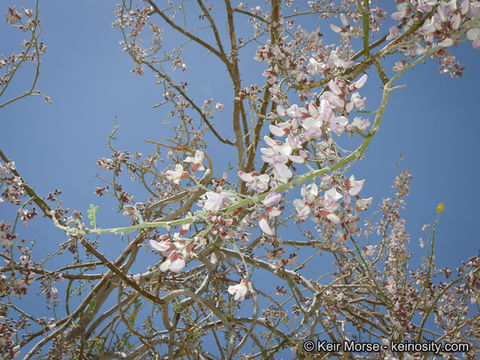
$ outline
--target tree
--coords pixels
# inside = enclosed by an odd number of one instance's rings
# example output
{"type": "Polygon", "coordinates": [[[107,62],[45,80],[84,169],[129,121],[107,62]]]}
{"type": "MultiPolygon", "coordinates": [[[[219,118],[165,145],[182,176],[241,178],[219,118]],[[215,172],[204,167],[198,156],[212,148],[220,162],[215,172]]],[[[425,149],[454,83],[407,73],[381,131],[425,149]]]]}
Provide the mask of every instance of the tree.
{"type": "MultiPolygon", "coordinates": [[[[114,24],[121,34],[123,50],[134,60],[133,74],[152,74],[163,91],[163,101],[155,106],[164,108],[173,124],[174,137],[146,140],[153,147],[150,155],[118,150],[114,143],[117,127],[107,141],[112,156],[98,159],[98,167],[111,176],[98,175],[97,196],[112,195],[126,219],[116,227],[101,227],[95,204],[84,213],[62,207],[59,189],[48,195],[38,193],[17,170],[14,162],[0,149],[1,204],[16,209],[13,219],[0,222],[0,241],[5,265],[0,268],[0,352],[4,358],[88,359],[265,358],[373,358],[406,359],[435,357],[476,359],[479,346],[480,257],[476,254],[454,271],[435,267],[434,244],[437,223],[445,206],[440,202],[423,259],[415,265],[401,212],[410,189],[411,171],[403,169],[394,181],[395,196],[383,200],[378,220],[364,223],[373,199],[361,195],[366,179],[359,180],[350,171],[363,156],[380,127],[390,97],[402,75],[423,61],[438,60],[441,72],[460,77],[463,68],[449,51],[453,46],[467,41],[480,50],[479,1],[399,1],[391,17],[395,23],[384,36],[381,26],[388,14],[368,1],[320,1],[300,2],[273,0],[251,7],[244,3],[192,1],[167,2],[149,0],[119,3],[114,24]],[[178,72],[189,71],[183,52],[188,42],[204,51],[206,60],[222,66],[233,88],[228,104],[208,99],[200,104],[178,72]],[[40,214],[64,233],[57,250],[44,259],[38,259],[27,242],[17,236],[19,219],[26,225],[40,214]],[[266,67],[258,84],[246,85],[240,62],[252,57],[266,67]],[[379,106],[375,109],[368,107],[361,90],[375,75],[382,83],[379,106]],[[319,28],[309,32],[306,17],[321,18],[341,40],[329,46],[319,28]],[[37,284],[45,297],[45,310],[26,311],[21,300],[36,293],[28,290],[37,284]],[[233,150],[236,163],[232,168],[211,161],[214,140],[219,149],[233,150]],[[116,257],[104,252],[101,240],[108,234],[122,239],[124,247],[116,257]],[[333,262],[329,273],[314,272],[320,254],[329,254],[333,262]],[[186,42],[165,51],[164,42],[169,32],[181,33],[186,42]],[[231,111],[231,131],[223,130],[216,114],[231,111]],[[259,284],[266,279],[276,285],[276,294],[266,293],[259,284]],[[303,239],[285,239],[287,229],[298,228],[303,239]],[[156,263],[146,266],[144,260],[148,252],[156,256],[156,263]],[[128,179],[139,185],[129,190],[128,179]],[[46,309],[51,314],[49,320],[41,315],[46,309]],[[240,25],[247,20],[253,30],[240,25]],[[385,66],[394,61],[393,71],[385,66]]],[[[29,91],[0,101],[1,108],[30,95],[45,95],[35,88],[45,47],[39,40],[40,29],[38,0],[33,10],[8,7],[6,19],[15,29],[31,34],[20,53],[0,59],[2,98],[24,64],[34,62],[34,81],[29,91]]]]}

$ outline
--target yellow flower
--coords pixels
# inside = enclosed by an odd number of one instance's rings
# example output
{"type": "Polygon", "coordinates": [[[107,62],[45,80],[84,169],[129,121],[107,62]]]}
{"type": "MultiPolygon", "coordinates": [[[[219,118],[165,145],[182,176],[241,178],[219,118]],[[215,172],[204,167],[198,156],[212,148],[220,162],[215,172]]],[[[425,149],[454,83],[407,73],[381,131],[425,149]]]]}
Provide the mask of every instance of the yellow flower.
{"type": "Polygon", "coordinates": [[[436,206],[436,211],[438,215],[440,215],[442,211],[443,211],[445,206],[444,205],[443,203],[439,203],[437,207],[436,206]]]}

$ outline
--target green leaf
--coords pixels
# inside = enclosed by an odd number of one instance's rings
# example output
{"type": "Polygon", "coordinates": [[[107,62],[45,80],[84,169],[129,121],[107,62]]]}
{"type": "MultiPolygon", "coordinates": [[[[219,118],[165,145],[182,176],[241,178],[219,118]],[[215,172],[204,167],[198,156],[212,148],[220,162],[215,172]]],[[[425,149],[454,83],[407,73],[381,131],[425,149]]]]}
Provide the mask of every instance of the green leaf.
{"type": "Polygon", "coordinates": [[[90,225],[95,228],[96,228],[96,214],[99,208],[98,206],[94,206],[93,204],[90,204],[90,208],[87,211],[88,216],[87,217],[93,221],[90,221],[90,225]]]}

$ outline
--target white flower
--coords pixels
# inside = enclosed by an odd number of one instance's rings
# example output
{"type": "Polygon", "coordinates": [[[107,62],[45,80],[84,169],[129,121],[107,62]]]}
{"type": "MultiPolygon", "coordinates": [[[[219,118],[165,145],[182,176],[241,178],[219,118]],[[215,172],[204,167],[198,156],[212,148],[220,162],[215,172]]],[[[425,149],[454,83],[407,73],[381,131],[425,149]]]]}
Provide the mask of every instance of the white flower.
{"type": "Polygon", "coordinates": [[[295,199],[293,202],[293,204],[295,208],[298,213],[298,218],[302,220],[304,220],[307,218],[311,211],[310,207],[303,202],[303,201],[299,199],[295,199]]]}
{"type": "Polygon", "coordinates": [[[373,199],[372,197],[369,198],[356,200],[355,207],[360,211],[365,211],[370,205],[373,199]]]}
{"type": "Polygon", "coordinates": [[[205,210],[215,213],[221,209],[226,207],[232,202],[236,200],[236,196],[234,194],[226,192],[216,193],[211,191],[204,194],[199,201],[199,205],[205,210]]]}
{"type": "Polygon", "coordinates": [[[277,191],[273,191],[269,193],[262,202],[264,206],[268,207],[272,207],[274,205],[278,204],[282,199],[282,195],[276,192],[277,191]]]}
{"type": "Polygon", "coordinates": [[[322,209],[323,214],[327,217],[328,220],[336,224],[340,223],[340,219],[335,213],[334,215],[334,211],[336,211],[340,205],[336,203],[339,199],[340,200],[343,196],[339,193],[333,188],[332,188],[324,193],[324,205],[322,209]]]}
{"type": "Polygon", "coordinates": [[[307,66],[307,70],[310,75],[315,75],[323,72],[325,68],[325,64],[323,62],[319,62],[314,59],[315,58],[310,58],[307,66]]]}
{"type": "Polygon", "coordinates": [[[249,282],[246,278],[242,279],[240,283],[236,285],[229,286],[228,291],[229,294],[234,295],[234,300],[236,301],[240,301],[244,300],[244,299],[249,287],[249,282]]]}
{"type": "Polygon", "coordinates": [[[6,19],[6,21],[11,24],[15,24],[21,20],[21,14],[17,11],[15,6],[11,7],[8,7],[8,10],[6,14],[5,13],[6,19]]]}
{"type": "Polygon", "coordinates": [[[166,261],[163,262],[160,266],[160,271],[164,272],[168,270],[169,270],[173,272],[179,272],[184,268],[186,264],[184,255],[180,252],[178,251],[172,251],[168,257],[166,261]]]}
{"type": "Polygon", "coordinates": [[[191,168],[193,172],[197,171],[198,170],[205,170],[204,166],[203,166],[202,162],[205,156],[203,151],[199,150],[198,149],[195,153],[194,157],[187,157],[183,162],[192,163],[192,167],[191,168]]]}
{"type": "Polygon", "coordinates": [[[257,193],[261,193],[268,190],[270,179],[269,175],[265,174],[260,174],[257,172],[246,173],[242,171],[239,171],[238,174],[241,180],[245,181],[248,188],[257,192],[257,193]]]}
{"type": "Polygon", "coordinates": [[[175,166],[175,170],[167,170],[166,172],[167,178],[177,184],[183,179],[187,178],[189,176],[187,172],[185,171],[184,170],[182,165],[180,164],[176,164],[175,166]]]}
{"type": "Polygon", "coordinates": [[[356,196],[360,192],[364,185],[365,181],[365,179],[358,181],[356,180],[354,175],[349,176],[351,177],[346,182],[347,189],[350,196],[356,196]]]}
{"type": "Polygon", "coordinates": [[[174,244],[169,240],[161,241],[159,242],[154,240],[150,240],[150,246],[154,249],[158,251],[163,253],[169,251],[171,251],[175,249],[174,244]]]}
{"type": "Polygon", "coordinates": [[[351,127],[358,129],[360,131],[365,131],[368,127],[370,124],[370,123],[369,119],[363,119],[360,117],[355,117],[351,124],[351,127]]]}
{"type": "Polygon", "coordinates": [[[266,215],[262,214],[260,217],[259,225],[262,232],[268,235],[273,236],[275,233],[268,223],[266,215]]]}
{"type": "Polygon", "coordinates": [[[472,44],[475,49],[480,49],[480,28],[472,28],[468,30],[466,35],[468,40],[472,41],[472,44]]]}
{"type": "Polygon", "coordinates": [[[331,188],[331,189],[325,192],[324,197],[325,204],[324,205],[324,209],[329,211],[333,211],[337,209],[339,205],[335,203],[343,197],[343,196],[334,189],[336,188],[331,188]]]}

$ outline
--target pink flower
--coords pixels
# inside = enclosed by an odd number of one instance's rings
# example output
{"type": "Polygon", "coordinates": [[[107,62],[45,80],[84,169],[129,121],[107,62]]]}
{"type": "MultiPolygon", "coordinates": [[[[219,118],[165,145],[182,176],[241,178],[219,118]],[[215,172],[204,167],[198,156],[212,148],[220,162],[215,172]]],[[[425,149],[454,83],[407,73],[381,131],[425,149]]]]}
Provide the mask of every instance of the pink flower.
{"type": "Polygon", "coordinates": [[[175,250],[170,253],[167,258],[160,266],[160,270],[163,272],[169,270],[173,272],[179,272],[184,268],[186,264],[185,262],[185,258],[181,251],[177,251],[175,250]]]}
{"type": "Polygon", "coordinates": [[[171,252],[176,249],[173,243],[168,239],[159,242],[154,240],[150,240],[150,246],[154,249],[162,253],[166,256],[171,252]]]}
{"type": "Polygon", "coordinates": [[[470,0],[463,0],[461,6],[461,13],[462,15],[466,15],[468,12],[470,8],[470,0]]]}
{"type": "Polygon", "coordinates": [[[472,41],[472,46],[476,49],[480,50],[480,28],[472,28],[468,30],[466,34],[468,40],[472,41]]]}
{"type": "Polygon", "coordinates": [[[365,179],[358,181],[356,180],[354,175],[351,175],[349,179],[345,180],[345,186],[350,196],[356,196],[360,192],[364,185],[365,181],[365,179]]]}
{"type": "Polygon", "coordinates": [[[325,63],[316,61],[314,58],[310,58],[307,66],[307,70],[310,75],[314,75],[318,74],[323,73],[326,67],[325,63]]]}
{"type": "Polygon", "coordinates": [[[348,87],[349,91],[354,91],[359,89],[363,87],[365,84],[368,78],[368,75],[366,74],[365,73],[362,77],[348,87]]]}
{"type": "Polygon", "coordinates": [[[299,199],[295,199],[293,202],[293,204],[298,214],[297,217],[301,220],[306,220],[311,211],[310,207],[303,201],[299,199]]]}
{"type": "MultiPolygon", "coordinates": [[[[389,30],[389,34],[386,39],[387,40],[391,40],[395,39],[401,35],[400,32],[399,28],[396,26],[391,26],[389,30]]],[[[420,30],[421,29],[417,30],[420,31],[420,30]]],[[[427,21],[428,23],[428,20],[427,21]]]]}
{"type": "Polygon", "coordinates": [[[281,215],[281,211],[276,207],[270,207],[272,208],[267,208],[267,213],[269,218],[271,219],[275,217],[277,217],[281,215]]]}
{"type": "Polygon", "coordinates": [[[324,193],[324,204],[322,209],[322,213],[327,217],[327,219],[334,223],[338,224],[340,221],[339,217],[334,213],[340,206],[337,201],[344,197],[333,188],[332,188],[324,193]]]}
{"type": "Polygon", "coordinates": [[[371,196],[370,198],[362,199],[357,200],[355,206],[359,211],[365,211],[370,205],[373,199],[371,196]]]}
{"type": "MultiPolygon", "coordinates": [[[[292,155],[292,148],[288,143],[283,143],[277,140],[274,140],[267,136],[263,137],[269,147],[265,148],[261,148],[262,156],[262,160],[272,165],[274,175],[275,179],[283,183],[287,183],[288,181],[293,175],[289,168],[286,165],[292,155]]],[[[298,160],[295,156],[291,160],[293,161],[298,160]]]]}
{"type": "Polygon", "coordinates": [[[183,179],[188,178],[189,175],[188,172],[184,171],[183,167],[180,163],[175,165],[175,170],[167,170],[166,172],[167,178],[177,184],[183,179]]]}
{"type": "Polygon", "coordinates": [[[273,191],[269,193],[262,202],[264,206],[268,207],[268,208],[273,206],[279,203],[282,199],[282,195],[274,191],[273,191]]]}
{"type": "Polygon", "coordinates": [[[367,129],[370,124],[370,123],[369,119],[363,119],[359,117],[355,117],[351,124],[351,127],[354,129],[358,129],[359,131],[363,131],[367,129]]]}
{"type": "Polygon", "coordinates": [[[186,265],[186,260],[193,252],[195,246],[195,242],[191,242],[187,244],[185,240],[181,240],[179,233],[175,233],[173,237],[176,241],[174,242],[170,240],[170,235],[166,234],[159,237],[161,241],[150,240],[150,244],[152,248],[162,253],[163,257],[164,256],[168,258],[160,265],[160,270],[163,272],[168,271],[176,272],[180,272],[186,265]]]}
{"type": "Polygon", "coordinates": [[[345,129],[348,124],[348,119],[344,116],[340,116],[338,117],[331,117],[330,120],[330,128],[336,135],[340,135],[345,132],[345,129]]]}
{"type": "Polygon", "coordinates": [[[233,193],[226,192],[216,193],[211,191],[206,193],[200,198],[199,202],[199,206],[203,207],[203,209],[208,211],[212,213],[215,213],[222,209],[226,207],[237,198],[233,193]]]}
{"type": "Polygon", "coordinates": [[[17,11],[15,6],[12,7],[8,6],[8,9],[6,15],[5,13],[6,19],[6,21],[11,24],[15,24],[20,21],[21,21],[21,14],[17,11]]]}
{"type": "Polygon", "coordinates": [[[453,45],[453,39],[449,36],[447,35],[442,41],[438,43],[438,46],[446,48],[447,47],[449,47],[453,45]]]}
{"type": "Polygon", "coordinates": [[[401,20],[406,17],[406,16],[410,11],[408,2],[405,2],[398,5],[397,4],[397,9],[398,11],[393,13],[391,16],[392,19],[397,20],[401,20]]]}
{"type": "Polygon", "coordinates": [[[319,108],[313,103],[307,103],[309,114],[310,116],[304,118],[301,122],[302,127],[307,131],[303,134],[303,138],[307,140],[320,138],[322,135],[322,131],[324,124],[328,123],[332,115],[332,111],[331,107],[327,98],[322,98],[320,104],[319,108]]]}
{"type": "Polygon", "coordinates": [[[247,294],[249,287],[249,283],[248,279],[243,278],[239,284],[235,285],[229,286],[228,291],[229,294],[234,295],[234,300],[236,301],[240,301],[244,300],[246,294],[247,294]]]}
{"type": "Polygon", "coordinates": [[[259,224],[261,231],[267,235],[273,236],[275,233],[268,223],[267,218],[268,217],[264,214],[261,214],[259,224]]]}
{"type": "Polygon", "coordinates": [[[355,63],[352,61],[345,61],[338,56],[336,51],[334,51],[330,53],[329,60],[329,65],[330,63],[332,64],[340,70],[344,70],[349,68],[355,63]]]}
{"type": "Polygon", "coordinates": [[[266,174],[260,174],[257,172],[246,173],[242,171],[239,171],[238,174],[241,180],[245,181],[247,186],[250,190],[254,190],[255,192],[260,193],[265,192],[269,187],[270,177],[266,174]]]}
{"type": "Polygon", "coordinates": [[[205,169],[202,163],[203,160],[205,155],[204,156],[204,152],[200,150],[197,150],[195,153],[194,157],[188,157],[183,161],[190,163],[192,163],[192,168],[191,166],[192,172],[194,172],[198,170],[203,170],[205,169]]]}

